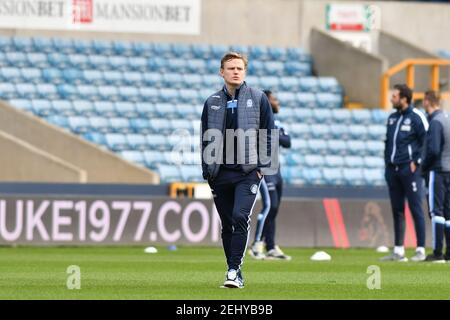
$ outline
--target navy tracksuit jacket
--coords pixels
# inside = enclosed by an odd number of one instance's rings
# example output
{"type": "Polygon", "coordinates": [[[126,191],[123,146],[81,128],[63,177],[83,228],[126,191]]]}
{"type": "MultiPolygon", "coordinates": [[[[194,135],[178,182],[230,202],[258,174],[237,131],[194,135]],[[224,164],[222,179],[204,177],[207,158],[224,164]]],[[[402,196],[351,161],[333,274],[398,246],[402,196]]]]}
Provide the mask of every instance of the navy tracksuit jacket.
{"type": "Polygon", "coordinates": [[[390,197],[394,220],[395,246],[403,246],[405,230],[405,198],[407,198],[408,202],[414,221],[417,238],[417,246],[423,247],[425,244],[425,227],[424,216],[422,208],[423,186],[423,180],[420,173],[420,166],[422,162],[426,134],[428,127],[428,123],[424,114],[410,105],[406,110],[393,112],[388,118],[385,146],[385,161],[386,167],[385,176],[389,190],[390,197]],[[411,172],[410,165],[412,161],[419,167],[415,172],[411,172]]]}

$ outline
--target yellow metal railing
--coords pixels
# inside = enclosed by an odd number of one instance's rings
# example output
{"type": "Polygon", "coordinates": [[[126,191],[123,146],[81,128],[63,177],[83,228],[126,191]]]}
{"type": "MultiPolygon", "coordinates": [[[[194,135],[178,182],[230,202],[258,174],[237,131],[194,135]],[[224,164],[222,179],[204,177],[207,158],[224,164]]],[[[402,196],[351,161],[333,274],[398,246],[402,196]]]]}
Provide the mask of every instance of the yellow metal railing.
{"type": "MultiPolygon", "coordinates": [[[[413,89],[415,85],[415,66],[431,66],[431,72],[430,74],[431,78],[430,89],[432,90],[439,91],[439,72],[441,66],[450,66],[450,60],[436,59],[407,59],[391,68],[383,74],[381,82],[381,105],[384,110],[389,109],[389,101],[388,97],[390,85],[390,78],[394,75],[406,69],[406,84],[413,89]]],[[[413,96],[413,100],[419,99],[423,99],[424,95],[424,92],[415,92],[413,96]]],[[[441,98],[450,100],[450,92],[440,92],[441,98]]]]}

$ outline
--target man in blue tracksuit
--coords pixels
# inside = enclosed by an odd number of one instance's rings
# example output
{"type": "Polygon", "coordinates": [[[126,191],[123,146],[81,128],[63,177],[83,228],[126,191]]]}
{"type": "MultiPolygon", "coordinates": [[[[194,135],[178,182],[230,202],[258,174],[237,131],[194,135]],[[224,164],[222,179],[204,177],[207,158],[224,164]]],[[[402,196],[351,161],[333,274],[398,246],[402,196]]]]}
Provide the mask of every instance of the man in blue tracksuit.
{"type": "MultiPolygon", "coordinates": [[[[255,234],[255,238],[249,254],[256,259],[291,260],[291,257],[285,254],[275,243],[275,234],[276,224],[275,220],[277,216],[281,201],[283,186],[283,182],[279,166],[278,171],[276,175],[266,175],[261,182],[260,192],[262,197],[263,207],[261,211],[258,215],[258,219],[255,234]],[[264,255],[264,241],[267,253],[264,255]]],[[[279,131],[279,143],[283,148],[291,148],[291,139],[278,120],[275,120],[275,126],[279,131]]],[[[268,98],[274,114],[279,113],[280,107],[279,102],[276,96],[270,90],[265,90],[264,92],[268,98]]]]}
{"type": "Polygon", "coordinates": [[[405,197],[406,197],[413,217],[417,239],[416,253],[410,260],[415,261],[425,261],[425,222],[422,208],[423,182],[420,172],[428,123],[424,114],[412,106],[412,90],[406,85],[394,85],[394,90],[391,101],[396,111],[389,116],[387,122],[387,134],[385,144],[385,162],[386,166],[385,177],[388,185],[394,221],[395,246],[392,254],[383,258],[382,261],[406,261],[404,246],[405,222],[405,197]]]}
{"type": "Polygon", "coordinates": [[[273,113],[268,100],[262,91],[248,87],[244,81],[247,68],[247,58],[240,54],[231,52],[226,54],[221,61],[220,73],[225,83],[223,89],[215,93],[206,100],[202,115],[202,161],[203,177],[208,180],[222,225],[222,241],[228,267],[224,287],[235,288],[242,288],[244,284],[241,268],[246,250],[250,226],[250,217],[263,174],[270,172],[267,167],[271,166],[271,159],[267,160],[272,154],[271,132],[274,127],[273,113]]]}
{"type": "Polygon", "coordinates": [[[423,163],[422,172],[428,185],[428,200],[429,212],[432,224],[432,235],[433,253],[427,256],[426,261],[437,262],[443,262],[450,260],[450,116],[441,110],[439,104],[439,97],[437,93],[433,91],[429,91],[425,93],[424,102],[424,106],[429,116],[429,121],[430,125],[427,134],[426,145],[425,149],[426,151],[423,163]],[[443,243],[444,233],[446,241],[446,254],[443,256],[443,243]]]}

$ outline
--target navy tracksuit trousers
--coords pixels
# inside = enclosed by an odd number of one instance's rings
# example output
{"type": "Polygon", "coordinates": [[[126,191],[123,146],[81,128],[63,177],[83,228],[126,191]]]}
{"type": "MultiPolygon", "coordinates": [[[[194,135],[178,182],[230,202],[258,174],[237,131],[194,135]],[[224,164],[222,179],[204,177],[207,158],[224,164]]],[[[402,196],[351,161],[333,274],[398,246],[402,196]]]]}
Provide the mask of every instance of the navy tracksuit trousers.
{"type": "Polygon", "coordinates": [[[262,211],[259,213],[258,218],[255,235],[255,241],[265,240],[267,252],[275,248],[275,241],[276,219],[281,201],[283,184],[281,177],[275,176],[275,179],[265,177],[261,183],[261,187],[260,190],[263,203],[262,211]]]}
{"type": "Polygon", "coordinates": [[[428,191],[428,195],[427,199],[432,223],[432,237],[433,253],[436,255],[441,255],[443,250],[443,239],[445,233],[446,243],[446,254],[450,256],[450,179],[450,172],[440,172],[430,171],[427,179],[428,191]]]}
{"type": "Polygon", "coordinates": [[[394,220],[395,246],[403,246],[405,233],[405,198],[407,198],[414,222],[417,240],[417,247],[425,247],[425,224],[424,215],[422,207],[423,187],[423,180],[420,174],[420,170],[417,170],[412,174],[409,163],[401,165],[387,165],[386,170],[385,177],[388,185],[391,204],[394,220]]]}
{"type": "Polygon", "coordinates": [[[222,228],[222,238],[228,269],[240,270],[246,250],[250,228],[250,217],[255,203],[261,180],[259,177],[256,169],[247,174],[237,171],[227,169],[222,167],[215,181],[209,182],[214,199],[215,204],[221,220],[222,228]]]}

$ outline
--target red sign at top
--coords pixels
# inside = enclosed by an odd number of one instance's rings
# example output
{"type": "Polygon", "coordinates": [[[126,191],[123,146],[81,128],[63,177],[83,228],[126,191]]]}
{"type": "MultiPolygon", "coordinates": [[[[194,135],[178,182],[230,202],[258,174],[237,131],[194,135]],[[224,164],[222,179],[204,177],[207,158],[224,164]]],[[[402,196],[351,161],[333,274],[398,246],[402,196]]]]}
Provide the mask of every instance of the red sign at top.
{"type": "Polygon", "coordinates": [[[93,0],[72,0],[73,10],[73,23],[82,23],[80,24],[88,23],[92,23],[93,19],[93,0]]]}

